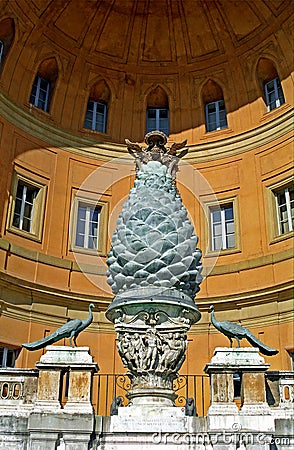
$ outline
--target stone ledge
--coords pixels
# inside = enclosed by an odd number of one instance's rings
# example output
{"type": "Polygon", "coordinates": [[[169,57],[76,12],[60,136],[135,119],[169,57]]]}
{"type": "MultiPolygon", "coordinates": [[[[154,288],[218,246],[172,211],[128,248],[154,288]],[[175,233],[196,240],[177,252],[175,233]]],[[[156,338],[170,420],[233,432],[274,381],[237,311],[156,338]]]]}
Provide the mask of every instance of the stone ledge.
{"type": "MultiPolygon", "coordinates": [[[[80,135],[78,135],[78,129],[76,134],[61,129],[46,121],[41,120],[22,107],[11,101],[4,93],[0,93],[0,101],[3,117],[11,123],[22,130],[35,137],[67,151],[73,153],[104,161],[108,161],[113,158],[121,157],[128,154],[125,145],[106,142],[101,142],[97,143],[97,134],[93,140],[80,135]]],[[[204,143],[189,145],[190,153],[183,159],[190,162],[203,162],[239,154],[267,144],[288,133],[292,133],[292,119],[293,111],[290,105],[285,105],[280,111],[280,115],[257,127],[239,134],[204,143]]],[[[126,161],[131,158],[127,156],[126,161]]]]}
{"type": "MultiPolygon", "coordinates": [[[[83,272],[91,274],[106,276],[105,275],[107,267],[100,267],[93,264],[84,264],[80,265],[73,261],[66,259],[48,255],[13,244],[6,239],[0,238],[0,249],[7,251],[13,255],[44,264],[76,272],[83,272]]],[[[279,253],[276,253],[231,264],[215,266],[209,276],[213,276],[244,271],[256,268],[281,262],[290,259],[292,260],[293,254],[293,250],[292,247],[279,253]]],[[[202,273],[205,275],[205,266],[202,273]]],[[[290,239],[293,236],[289,236],[290,239]]]]}

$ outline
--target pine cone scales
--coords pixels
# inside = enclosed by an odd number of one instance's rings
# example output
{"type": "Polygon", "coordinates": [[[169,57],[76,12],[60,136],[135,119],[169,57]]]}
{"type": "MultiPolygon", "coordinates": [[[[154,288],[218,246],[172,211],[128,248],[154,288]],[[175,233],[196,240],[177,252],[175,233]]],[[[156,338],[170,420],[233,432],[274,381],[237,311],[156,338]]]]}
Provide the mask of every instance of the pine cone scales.
{"type": "Polygon", "coordinates": [[[134,187],[124,205],[117,222],[117,227],[112,238],[112,246],[107,258],[108,270],[108,281],[114,294],[120,293],[135,288],[151,286],[176,289],[184,293],[193,299],[200,286],[202,265],[200,261],[201,251],[196,248],[198,239],[194,233],[193,227],[187,216],[187,212],[172,182],[172,177],[167,172],[167,168],[158,161],[150,161],[138,172],[134,187]]]}

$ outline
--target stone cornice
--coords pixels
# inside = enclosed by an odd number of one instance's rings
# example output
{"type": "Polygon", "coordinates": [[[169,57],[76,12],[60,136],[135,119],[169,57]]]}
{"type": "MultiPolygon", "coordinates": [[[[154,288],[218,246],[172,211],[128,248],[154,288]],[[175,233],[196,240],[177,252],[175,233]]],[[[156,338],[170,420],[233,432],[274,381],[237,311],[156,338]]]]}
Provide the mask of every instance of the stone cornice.
{"type": "MultiPolygon", "coordinates": [[[[28,260],[76,272],[82,272],[104,276],[106,272],[106,267],[87,264],[83,264],[82,267],[74,261],[66,259],[48,255],[13,244],[6,239],[0,238],[0,250],[2,249],[10,254],[18,256],[28,260]]],[[[229,273],[234,273],[276,263],[282,261],[288,260],[293,258],[293,252],[292,248],[290,248],[281,252],[271,254],[234,263],[225,265],[218,265],[213,268],[211,272],[208,267],[210,277],[229,273]]],[[[203,273],[205,276],[205,266],[203,273]]]]}
{"type": "MultiPolygon", "coordinates": [[[[87,310],[88,301],[95,302],[94,321],[88,332],[101,332],[110,333],[114,332],[113,324],[107,320],[104,313],[111,300],[91,295],[83,295],[42,286],[19,279],[6,274],[0,273],[0,292],[12,290],[14,294],[19,293],[19,297],[23,299],[22,305],[16,304],[8,299],[0,299],[0,315],[29,322],[30,321],[57,326],[62,325],[68,317],[46,311],[46,304],[68,307],[73,311],[87,310]],[[34,302],[43,304],[43,308],[34,309],[34,302]],[[29,298],[27,305],[24,301],[29,298]]],[[[210,325],[208,312],[210,304],[214,304],[218,311],[237,311],[244,310],[242,322],[243,326],[259,327],[283,323],[292,322],[293,318],[292,303],[293,290],[292,281],[284,284],[260,290],[225,296],[211,297],[204,299],[196,298],[196,302],[202,315],[201,321],[191,328],[191,333],[199,334],[207,331],[210,325]],[[253,318],[249,313],[247,318],[246,310],[251,311],[254,306],[264,306],[264,310],[261,315],[258,308],[253,318]],[[270,305],[276,304],[274,313],[270,305]],[[279,308],[280,303],[285,306],[279,308]]],[[[212,328],[210,332],[215,333],[212,328]]]]}
{"type": "MultiPolygon", "coordinates": [[[[128,156],[127,150],[125,145],[108,142],[99,142],[99,136],[95,134],[95,139],[86,138],[80,135],[61,129],[46,121],[41,120],[28,110],[15,104],[2,93],[0,93],[0,108],[2,117],[20,129],[32,136],[46,142],[50,145],[80,155],[104,161],[108,161],[114,158],[126,157],[133,163],[128,156]]],[[[189,148],[189,153],[183,159],[188,162],[203,162],[236,155],[260,147],[278,139],[280,137],[292,132],[293,110],[289,105],[283,105],[279,116],[251,130],[232,136],[208,142],[204,142],[200,144],[188,144],[189,148]]]]}
{"type": "MultiPolygon", "coordinates": [[[[235,263],[223,265],[216,265],[209,274],[211,276],[221,275],[226,274],[239,272],[260,267],[267,265],[273,264],[293,258],[293,248],[288,249],[281,252],[274,253],[255,258],[245,260],[235,263]]],[[[203,275],[205,276],[207,268],[204,265],[203,275]]]]}
{"type": "MultiPolygon", "coordinates": [[[[78,309],[87,309],[89,302],[95,303],[96,311],[105,311],[112,299],[112,298],[103,297],[98,295],[84,294],[59,289],[30,282],[2,272],[0,272],[0,288],[5,287],[6,291],[10,290],[14,292],[19,292],[23,299],[23,304],[25,304],[25,299],[30,298],[29,306],[35,301],[44,304],[49,304],[63,306],[78,309]]],[[[1,313],[1,298],[0,300],[0,315],[1,313]]]]}

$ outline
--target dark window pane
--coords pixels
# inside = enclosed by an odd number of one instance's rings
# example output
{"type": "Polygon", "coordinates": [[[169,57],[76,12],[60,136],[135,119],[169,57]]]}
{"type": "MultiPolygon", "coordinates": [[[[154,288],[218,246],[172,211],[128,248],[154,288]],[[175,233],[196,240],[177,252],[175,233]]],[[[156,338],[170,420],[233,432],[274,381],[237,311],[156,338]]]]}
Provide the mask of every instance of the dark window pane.
{"type": "Polygon", "coordinates": [[[29,203],[33,204],[34,201],[37,195],[38,191],[38,189],[27,186],[26,195],[26,202],[29,203]]]}
{"type": "Polygon", "coordinates": [[[22,199],[23,195],[23,191],[24,185],[20,182],[19,182],[17,187],[17,191],[16,196],[18,199],[22,199]]]}
{"type": "Polygon", "coordinates": [[[213,218],[213,222],[220,222],[221,220],[221,210],[219,209],[215,210],[213,210],[212,213],[213,218]]]}
{"type": "Polygon", "coordinates": [[[7,354],[6,367],[14,367],[15,363],[14,365],[15,359],[15,354],[14,350],[8,350],[7,354]]]}
{"type": "Polygon", "coordinates": [[[226,220],[228,220],[233,219],[234,215],[233,214],[233,207],[226,207],[225,210],[225,216],[226,220]]]}
{"type": "Polygon", "coordinates": [[[16,198],[15,203],[15,208],[14,213],[18,215],[20,214],[21,208],[22,200],[18,198],[16,198]]]}
{"type": "Polygon", "coordinates": [[[97,112],[102,114],[104,116],[105,109],[105,105],[101,103],[97,103],[97,112]]]}
{"type": "Polygon", "coordinates": [[[100,209],[96,208],[95,209],[91,209],[90,215],[90,219],[92,222],[96,222],[97,224],[98,220],[98,216],[100,211],[100,209]]]}
{"type": "Polygon", "coordinates": [[[216,113],[216,104],[214,101],[213,103],[209,103],[207,106],[208,112],[208,114],[215,113],[216,113]]]}
{"type": "Polygon", "coordinates": [[[31,231],[31,220],[25,217],[23,219],[22,230],[29,232],[31,231]]]}
{"type": "Polygon", "coordinates": [[[35,102],[37,90],[38,81],[37,76],[33,84],[31,93],[30,98],[30,103],[34,104],[35,106],[35,102]]]}
{"type": "Polygon", "coordinates": [[[13,219],[12,225],[18,228],[20,227],[20,215],[15,213],[13,219]]]}
{"type": "Polygon", "coordinates": [[[167,119],[168,117],[168,110],[166,109],[163,109],[159,110],[159,117],[162,119],[167,119]]]}
{"type": "Polygon", "coordinates": [[[156,119],[156,109],[147,109],[147,115],[148,119],[156,119]]]}
{"type": "Polygon", "coordinates": [[[30,220],[32,216],[32,214],[33,206],[31,204],[27,203],[25,203],[24,210],[24,217],[30,220]]]}

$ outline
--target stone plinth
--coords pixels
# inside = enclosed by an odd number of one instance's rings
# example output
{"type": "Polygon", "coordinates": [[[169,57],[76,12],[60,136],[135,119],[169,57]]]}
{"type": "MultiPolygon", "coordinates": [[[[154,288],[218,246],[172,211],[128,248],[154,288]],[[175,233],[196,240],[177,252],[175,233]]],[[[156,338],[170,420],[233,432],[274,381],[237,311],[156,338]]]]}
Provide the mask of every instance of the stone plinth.
{"type": "Polygon", "coordinates": [[[90,439],[94,426],[94,414],[81,414],[77,413],[73,414],[69,414],[62,411],[58,413],[33,412],[29,417],[28,423],[29,437],[29,448],[33,450],[51,450],[56,449],[77,450],[88,450],[90,439]]]}
{"type": "Polygon", "coordinates": [[[214,429],[228,429],[233,426],[242,429],[252,428],[252,424],[256,423],[256,429],[263,430],[269,430],[274,429],[273,419],[268,405],[266,399],[264,374],[270,365],[265,364],[264,358],[259,354],[258,348],[251,348],[216,348],[210,363],[206,365],[205,370],[210,376],[211,384],[211,404],[208,411],[209,428],[214,429]],[[233,377],[234,373],[238,373],[241,377],[242,381],[241,388],[241,410],[239,411],[234,401],[234,386],[233,377]],[[256,420],[252,420],[252,416],[256,416],[256,420]]]}
{"type": "Polygon", "coordinates": [[[37,398],[36,405],[41,408],[48,410],[52,410],[61,409],[60,396],[61,383],[62,375],[62,370],[56,368],[55,371],[52,367],[49,371],[38,366],[39,370],[39,375],[37,393],[37,398]]]}
{"type": "Polygon", "coordinates": [[[200,444],[204,442],[208,444],[210,440],[206,426],[206,418],[190,417],[185,416],[182,408],[172,407],[160,407],[148,410],[133,406],[119,409],[118,416],[105,417],[103,421],[103,428],[100,437],[100,444],[102,449],[109,450],[128,450],[131,448],[135,450],[149,450],[161,448],[165,450],[195,450],[204,448],[200,444]]]}
{"type": "Polygon", "coordinates": [[[61,409],[61,402],[62,382],[63,376],[67,371],[69,375],[68,397],[64,410],[69,412],[86,413],[92,413],[93,409],[90,398],[93,373],[98,370],[98,366],[94,363],[87,347],[48,346],[45,353],[36,365],[39,370],[39,378],[36,408],[47,411],[55,411],[61,409]]]}

